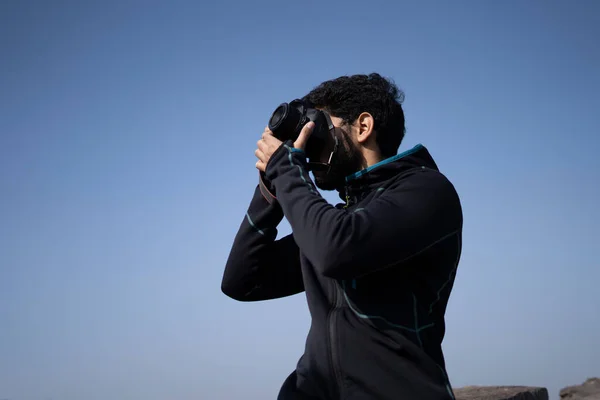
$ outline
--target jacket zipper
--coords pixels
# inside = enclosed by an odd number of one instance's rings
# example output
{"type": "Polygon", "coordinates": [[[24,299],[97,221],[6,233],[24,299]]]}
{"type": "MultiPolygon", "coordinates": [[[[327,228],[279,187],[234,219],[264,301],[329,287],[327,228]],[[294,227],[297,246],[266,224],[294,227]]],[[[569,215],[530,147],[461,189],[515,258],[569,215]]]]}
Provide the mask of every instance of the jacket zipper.
{"type": "Polygon", "coordinates": [[[331,365],[335,380],[335,389],[338,399],[341,395],[342,385],[342,378],[339,366],[339,359],[337,342],[336,321],[337,311],[341,306],[341,296],[339,296],[339,289],[337,281],[333,281],[334,291],[333,295],[334,299],[333,307],[330,311],[329,318],[329,332],[331,365]]]}
{"type": "Polygon", "coordinates": [[[345,197],[346,203],[343,207],[344,209],[348,207],[350,204],[350,199],[348,190],[348,186],[346,186],[345,189],[345,197]]]}
{"type": "MultiPolygon", "coordinates": [[[[333,306],[330,310],[329,315],[329,326],[330,358],[331,366],[334,376],[335,381],[334,390],[336,394],[336,398],[340,398],[343,385],[342,376],[339,365],[339,358],[337,342],[336,320],[337,314],[337,310],[342,306],[342,298],[339,293],[339,286],[336,280],[332,280],[333,290],[333,306]]],[[[350,198],[348,188],[346,185],[345,192],[346,203],[343,208],[346,208],[350,206],[350,198]]]]}

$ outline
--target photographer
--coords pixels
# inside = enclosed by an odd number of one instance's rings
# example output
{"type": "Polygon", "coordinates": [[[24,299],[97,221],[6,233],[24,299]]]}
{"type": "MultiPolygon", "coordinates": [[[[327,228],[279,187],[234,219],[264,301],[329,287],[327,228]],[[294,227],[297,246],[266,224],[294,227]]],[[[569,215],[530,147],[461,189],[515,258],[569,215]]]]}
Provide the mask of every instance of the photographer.
{"type": "Polygon", "coordinates": [[[312,320],[304,354],[281,388],[278,399],[389,399],[432,400],[453,399],[441,345],[445,331],[445,311],[461,253],[462,213],[460,201],[454,187],[440,171],[426,148],[420,145],[397,155],[405,131],[402,94],[394,84],[377,74],[340,77],[320,84],[300,101],[278,108],[258,142],[256,152],[259,182],[231,249],[223,277],[222,292],[238,301],[257,301],[277,298],[305,292],[312,320]],[[316,189],[338,191],[344,203],[332,207],[316,189]],[[276,241],[277,227],[284,217],[289,221],[293,233],[276,241]]]}

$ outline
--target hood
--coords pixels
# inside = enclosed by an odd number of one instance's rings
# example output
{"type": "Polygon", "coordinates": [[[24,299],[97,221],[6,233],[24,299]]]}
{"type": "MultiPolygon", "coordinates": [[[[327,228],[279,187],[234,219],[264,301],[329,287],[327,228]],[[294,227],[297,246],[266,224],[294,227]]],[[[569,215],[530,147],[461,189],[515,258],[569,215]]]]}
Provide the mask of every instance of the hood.
{"type": "Polygon", "coordinates": [[[339,193],[341,199],[345,200],[347,196],[355,196],[362,192],[367,192],[378,187],[384,182],[397,175],[407,170],[417,167],[423,167],[439,171],[437,165],[432,157],[426,147],[421,144],[418,144],[410,149],[386,159],[346,177],[345,194],[342,190],[339,193]]]}

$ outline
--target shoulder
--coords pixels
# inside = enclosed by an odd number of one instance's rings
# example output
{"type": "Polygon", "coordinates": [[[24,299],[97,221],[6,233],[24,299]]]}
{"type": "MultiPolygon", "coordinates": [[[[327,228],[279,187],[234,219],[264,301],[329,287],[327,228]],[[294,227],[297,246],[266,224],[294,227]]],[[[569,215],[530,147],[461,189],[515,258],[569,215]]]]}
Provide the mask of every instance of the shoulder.
{"type": "Polygon", "coordinates": [[[452,215],[462,221],[462,208],[460,198],[454,185],[445,174],[435,169],[418,167],[407,171],[395,177],[382,195],[385,195],[390,202],[402,208],[407,207],[428,210],[433,214],[440,216],[444,215],[448,217],[452,215]]]}
{"type": "Polygon", "coordinates": [[[391,182],[389,188],[392,189],[396,188],[400,190],[413,189],[430,193],[435,193],[440,194],[444,193],[450,195],[458,195],[454,185],[446,175],[440,171],[435,169],[424,167],[416,167],[398,174],[391,182]]]}

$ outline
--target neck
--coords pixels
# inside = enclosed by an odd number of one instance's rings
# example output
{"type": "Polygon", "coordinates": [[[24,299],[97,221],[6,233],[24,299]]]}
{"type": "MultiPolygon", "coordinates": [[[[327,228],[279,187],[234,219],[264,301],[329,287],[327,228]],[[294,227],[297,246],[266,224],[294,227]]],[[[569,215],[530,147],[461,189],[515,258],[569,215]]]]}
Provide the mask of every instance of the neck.
{"type": "Polygon", "coordinates": [[[379,151],[375,150],[368,149],[364,149],[362,153],[363,159],[363,169],[367,168],[384,160],[384,158],[379,151]]]}

